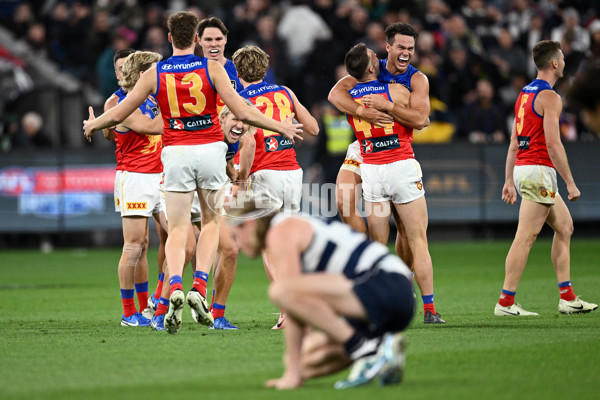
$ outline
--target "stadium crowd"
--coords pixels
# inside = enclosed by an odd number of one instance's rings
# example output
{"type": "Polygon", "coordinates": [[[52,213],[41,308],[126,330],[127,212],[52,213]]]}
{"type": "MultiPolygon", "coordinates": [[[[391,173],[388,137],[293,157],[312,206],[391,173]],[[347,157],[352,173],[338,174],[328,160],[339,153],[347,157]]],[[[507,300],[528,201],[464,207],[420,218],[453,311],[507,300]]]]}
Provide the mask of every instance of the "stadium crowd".
{"type": "MultiPolygon", "coordinates": [[[[513,106],[520,89],[535,76],[535,68],[529,55],[534,44],[543,38],[561,41],[567,67],[564,78],[555,87],[562,96],[579,70],[600,58],[600,3],[581,0],[494,0],[415,0],[409,1],[375,0],[231,0],[212,2],[202,0],[140,1],[83,0],[67,1],[32,0],[28,1],[4,1],[0,6],[2,23],[17,39],[26,43],[37,57],[54,62],[64,71],[95,90],[105,99],[118,88],[113,69],[112,58],[115,52],[128,47],[160,53],[165,58],[171,56],[171,48],[167,40],[166,19],[171,12],[190,9],[201,18],[211,15],[219,16],[230,30],[225,55],[229,58],[238,48],[252,43],[264,49],[270,57],[270,69],[267,80],[291,87],[326,131],[338,115],[326,104],[327,93],[341,75],[345,75],[343,60],[345,52],[355,43],[364,42],[382,58],[386,57],[384,28],[392,22],[403,21],[416,26],[420,33],[413,65],[428,76],[431,87],[431,126],[415,138],[416,142],[444,143],[455,139],[476,143],[501,143],[507,141],[513,118],[513,106]]],[[[561,136],[564,141],[593,140],[575,110],[567,103],[561,119],[561,136]]],[[[19,124],[20,115],[10,115],[10,101],[4,100],[1,113],[5,114],[4,141],[24,142],[19,124]]],[[[12,55],[2,42],[0,57],[30,73],[36,85],[41,86],[44,82],[35,82],[34,65],[28,65],[12,55]]],[[[323,135],[316,147],[317,157],[344,156],[326,143],[331,136],[323,135]]],[[[352,140],[352,132],[348,131],[348,141],[352,140]]]]}

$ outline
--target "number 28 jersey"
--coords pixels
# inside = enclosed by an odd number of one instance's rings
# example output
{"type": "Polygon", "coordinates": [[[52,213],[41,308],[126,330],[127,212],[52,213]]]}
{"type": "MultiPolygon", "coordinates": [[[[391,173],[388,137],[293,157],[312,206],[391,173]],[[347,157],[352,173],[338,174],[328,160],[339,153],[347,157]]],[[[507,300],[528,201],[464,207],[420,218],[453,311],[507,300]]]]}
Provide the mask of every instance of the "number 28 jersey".
{"type": "MultiPolygon", "coordinates": [[[[414,158],[414,153],[411,144],[413,139],[412,130],[407,131],[406,128],[396,121],[383,127],[374,125],[356,116],[347,115],[347,119],[354,131],[360,145],[361,153],[364,162],[368,164],[386,164],[402,160],[414,158]]],[[[362,97],[370,94],[381,95],[388,100],[392,102],[389,90],[389,84],[376,81],[359,83],[349,91],[350,94],[355,101],[362,105],[362,97]]]]}
{"type": "Polygon", "coordinates": [[[534,108],[534,103],[539,93],[544,90],[553,90],[549,83],[543,80],[535,79],[522,89],[515,105],[515,120],[516,136],[518,143],[518,149],[516,157],[515,165],[519,166],[524,165],[539,165],[548,166],[554,168],[553,164],[548,154],[543,126],[543,117],[536,112],[534,108]]]}
{"type": "MultiPolygon", "coordinates": [[[[255,156],[250,173],[254,173],[255,171],[267,169],[272,170],[298,170],[300,167],[296,159],[296,155],[292,141],[288,139],[276,132],[266,130],[258,128],[254,135],[256,143],[255,156]]],[[[250,100],[256,107],[264,115],[277,121],[283,121],[294,112],[293,100],[285,87],[278,85],[265,82],[250,85],[240,92],[241,96],[250,100]]]]}
{"type": "Polygon", "coordinates": [[[196,145],[224,141],[224,136],[219,121],[217,111],[217,93],[208,73],[208,59],[192,55],[183,56],[173,56],[157,64],[157,76],[158,80],[156,98],[160,107],[164,122],[163,133],[163,142],[165,146],[174,145],[196,145]]]}

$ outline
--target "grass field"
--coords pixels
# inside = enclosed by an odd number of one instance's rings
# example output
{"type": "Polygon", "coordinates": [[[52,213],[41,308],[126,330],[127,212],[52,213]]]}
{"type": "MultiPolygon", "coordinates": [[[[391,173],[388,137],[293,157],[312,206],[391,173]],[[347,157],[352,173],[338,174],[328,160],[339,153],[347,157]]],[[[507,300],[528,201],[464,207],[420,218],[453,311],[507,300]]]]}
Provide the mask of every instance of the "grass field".
{"type": "MultiPolygon", "coordinates": [[[[120,249],[94,250],[59,250],[47,255],[34,251],[1,251],[0,259],[0,399],[156,399],[160,398],[235,399],[358,399],[505,399],[597,399],[600,388],[600,310],[584,315],[560,315],[557,310],[558,293],[550,256],[550,241],[539,241],[534,247],[516,298],[528,309],[539,312],[541,316],[516,319],[492,316],[503,281],[503,263],[510,242],[432,243],[431,252],[434,263],[436,306],[448,324],[441,326],[423,326],[420,301],[417,316],[406,333],[409,344],[404,382],[400,386],[381,388],[371,386],[337,392],[331,386],[346,373],[308,382],[303,388],[284,394],[262,387],[263,380],[281,375],[282,332],[269,330],[276,320],[275,309],[266,298],[267,282],[260,261],[242,258],[238,266],[238,275],[228,302],[227,317],[243,329],[230,332],[216,331],[194,324],[186,307],[183,327],[176,336],[147,328],[126,328],[119,325],[121,309],[116,270],[120,249]]],[[[572,280],[576,293],[593,302],[600,302],[600,240],[579,240],[572,243],[572,280]]],[[[155,284],[156,252],[150,252],[151,286],[155,284]]],[[[186,276],[184,290],[191,287],[190,277],[186,276]]]]}

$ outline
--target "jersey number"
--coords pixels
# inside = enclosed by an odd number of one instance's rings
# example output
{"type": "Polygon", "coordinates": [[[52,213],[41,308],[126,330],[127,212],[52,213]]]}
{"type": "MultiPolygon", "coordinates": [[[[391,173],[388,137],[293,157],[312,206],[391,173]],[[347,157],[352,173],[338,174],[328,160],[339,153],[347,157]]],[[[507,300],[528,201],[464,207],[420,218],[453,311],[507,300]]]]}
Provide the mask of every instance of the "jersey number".
{"type": "MultiPolygon", "coordinates": [[[[195,115],[200,115],[204,110],[206,106],[206,98],[203,92],[202,93],[203,82],[200,76],[195,73],[187,73],[181,81],[181,86],[189,86],[189,95],[196,101],[181,104],[188,113],[195,115]]],[[[166,74],[165,78],[166,80],[168,102],[171,116],[174,117],[180,117],[181,113],[177,96],[177,90],[175,76],[174,74],[166,74]]]]}
{"type": "MultiPolygon", "coordinates": [[[[270,98],[263,96],[259,96],[256,100],[255,105],[259,108],[262,106],[266,106],[264,114],[267,117],[273,119],[275,105],[279,110],[279,120],[283,121],[287,118],[292,114],[292,107],[290,101],[286,96],[279,92],[274,92],[274,100],[276,104],[273,104],[270,98]]],[[[279,133],[267,130],[263,130],[264,136],[268,136],[279,135],[279,133]]]]}
{"type": "Polygon", "coordinates": [[[529,96],[528,94],[522,96],[521,104],[520,104],[518,112],[517,117],[516,129],[518,134],[520,135],[523,129],[523,119],[525,111],[524,107],[526,103],[529,96]]]}
{"type": "MultiPolygon", "coordinates": [[[[356,116],[353,116],[353,120],[354,126],[357,132],[359,131],[362,132],[365,138],[368,138],[372,136],[371,130],[375,127],[370,123],[356,116]]],[[[387,124],[383,125],[386,136],[387,135],[393,134],[393,124],[387,124]]],[[[362,99],[354,99],[361,105],[363,104],[362,99]]]]}

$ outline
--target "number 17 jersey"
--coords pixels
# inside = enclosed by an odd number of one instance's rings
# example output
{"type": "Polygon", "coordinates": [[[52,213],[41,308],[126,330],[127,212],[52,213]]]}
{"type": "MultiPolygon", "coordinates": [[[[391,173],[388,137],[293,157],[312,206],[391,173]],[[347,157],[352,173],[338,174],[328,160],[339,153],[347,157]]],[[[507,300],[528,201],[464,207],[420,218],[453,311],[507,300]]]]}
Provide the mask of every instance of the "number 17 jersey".
{"type": "Polygon", "coordinates": [[[174,145],[195,145],[212,143],[224,140],[223,132],[219,122],[217,110],[217,93],[208,73],[208,58],[200,57],[193,55],[173,56],[157,64],[157,91],[155,95],[163,117],[163,142],[165,146],[174,145]]]}

